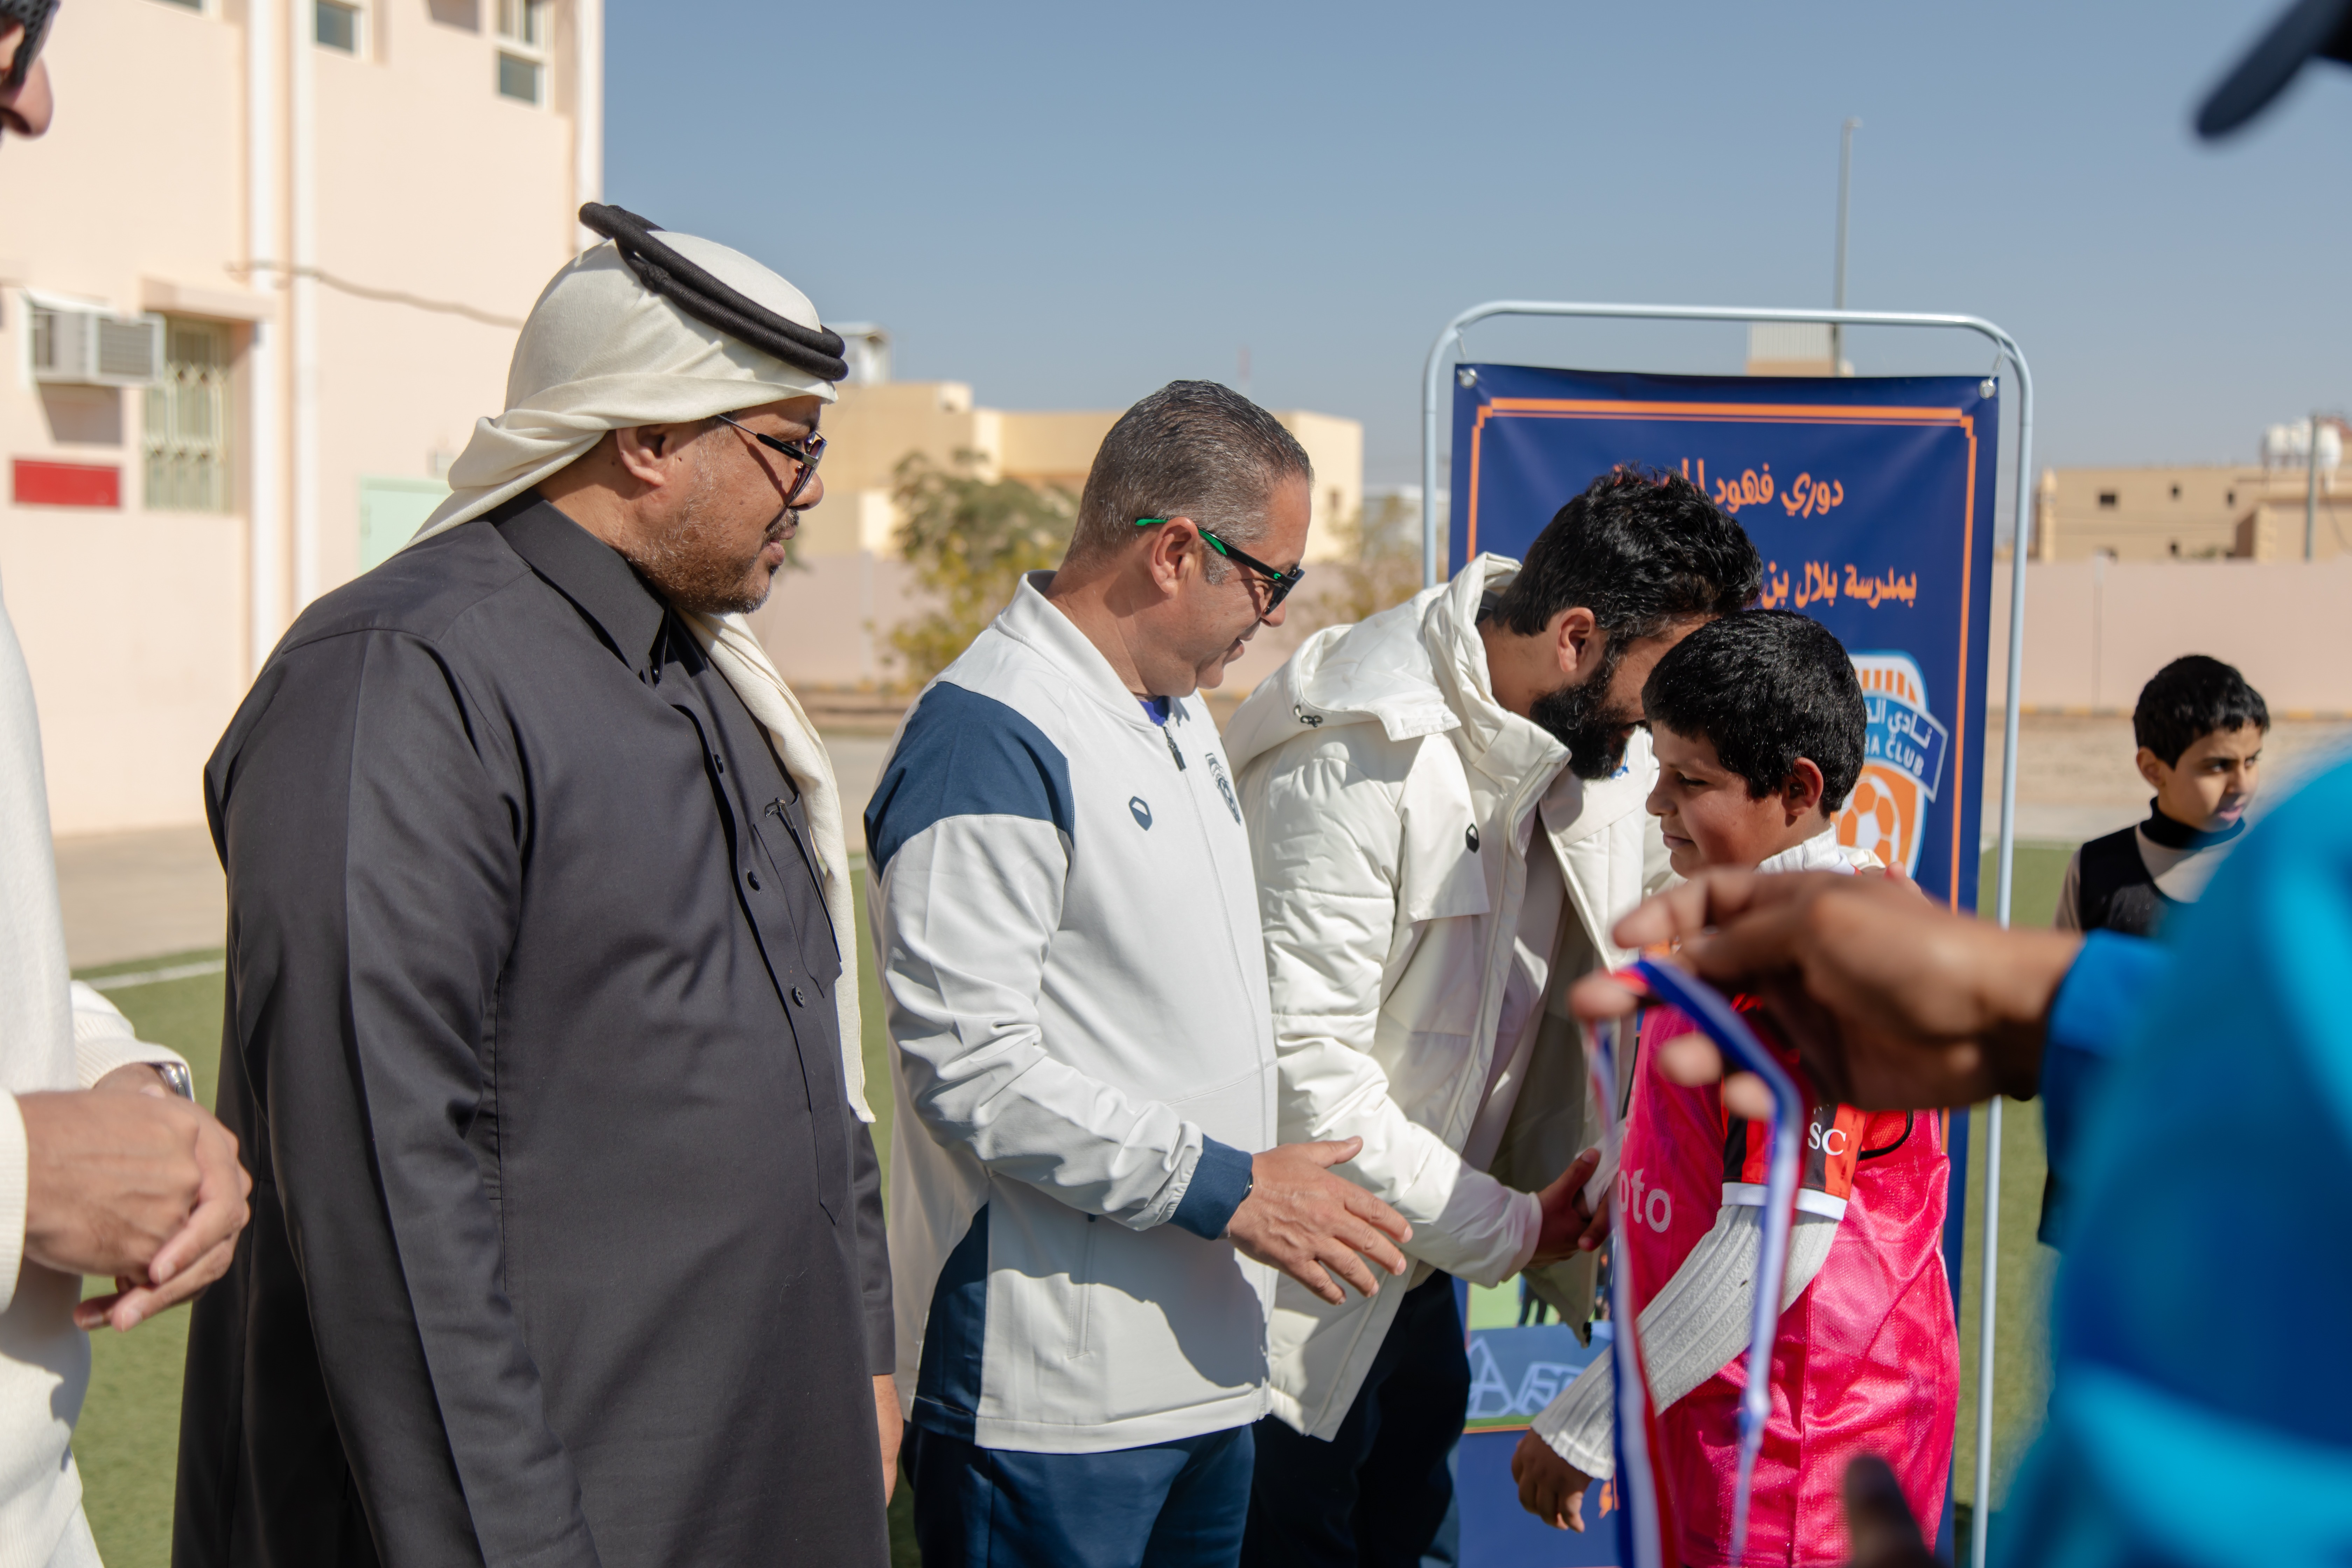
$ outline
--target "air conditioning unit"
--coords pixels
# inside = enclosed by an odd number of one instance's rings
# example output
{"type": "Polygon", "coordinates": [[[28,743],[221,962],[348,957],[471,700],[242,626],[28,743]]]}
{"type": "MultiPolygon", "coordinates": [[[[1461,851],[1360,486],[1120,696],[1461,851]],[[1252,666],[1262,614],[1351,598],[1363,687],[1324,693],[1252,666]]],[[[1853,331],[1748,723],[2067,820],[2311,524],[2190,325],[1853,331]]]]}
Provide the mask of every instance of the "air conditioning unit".
{"type": "Polygon", "coordinates": [[[30,309],[32,375],[36,382],[120,387],[143,387],[152,384],[162,374],[164,350],[163,323],[155,319],[114,317],[98,310],[35,305],[30,309]]]}

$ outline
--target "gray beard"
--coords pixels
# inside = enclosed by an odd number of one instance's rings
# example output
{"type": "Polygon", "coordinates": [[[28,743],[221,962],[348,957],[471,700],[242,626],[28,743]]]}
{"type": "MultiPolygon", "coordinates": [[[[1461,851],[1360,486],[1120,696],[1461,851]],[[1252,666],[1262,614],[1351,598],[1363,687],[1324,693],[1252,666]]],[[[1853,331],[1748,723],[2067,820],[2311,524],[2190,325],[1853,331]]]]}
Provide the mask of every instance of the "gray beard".
{"type": "Polygon", "coordinates": [[[773,589],[772,574],[762,580],[756,577],[757,556],[768,544],[782,541],[797,525],[798,512],[782,509],[768,526],[758,548],[746,557],[721,553],[706,534],[709,489],[707,478],[699,474],[683,506],[678,522],[671,531],[629,556],[632,564],[674,608],[684,614],[717,615],[751,613],[764,604],[773,589]]]}

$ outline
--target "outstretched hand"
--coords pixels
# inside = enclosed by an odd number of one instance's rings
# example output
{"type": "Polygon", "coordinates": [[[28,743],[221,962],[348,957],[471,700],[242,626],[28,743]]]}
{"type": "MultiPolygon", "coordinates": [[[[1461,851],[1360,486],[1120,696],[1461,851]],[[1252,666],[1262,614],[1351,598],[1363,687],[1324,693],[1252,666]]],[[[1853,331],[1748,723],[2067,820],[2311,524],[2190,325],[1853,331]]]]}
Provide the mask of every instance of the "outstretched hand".
{"type": "Polygon", "coordinates": [[[1360,1137],[1345,1140],[1283,1145],[1253,1157],[1253,1189],[1228,1223],[1227,1235],[1245,1255],[1280,1269],[1324,1300],[1337,1306],[1347,1299],[1329,1275],[1334,1272],[1366,1298],[1375,1293],[1379,1284],[1367,1260],[1401,1278],[1409,1267],[1398,1247],[1411,1239],[1411,1226],[1389,1205],[1328,1169],[1353,1158],[1363,1147],[1360,1137]]]}
{"type": "MultiPolygon", "coordinates": [[[[2079,937],[2051,931],[2006,931],[1931,904],[1901,879],[1821,872],[1763,875],[1718,868],[1646,900],[1617,924],[1612,940],[1632,949],[1678,941],[1680,961],[1709,982],[1759,995],[1797,1049],[1822,1092],[1864,1109],[1902,1110],[1966,1106],[1998,1093],[2030,1097],[2038,1086],[2043,1025],[2053,997],[2079,948],[2079,937]]],[[[1669,1043],[1659,1052],[1660,1069],[1674,1081],[1699,1084],[1722,1077],[1723,1064],[1712,1047],[1694,1035],[1669,1043]]],[[[1606,975],[1580,981],[1571,995],[1572,1011],[1587,1025],[1631,1014],[1638,999],[1606,975]]],[[[1769,1117],[1770,1101],[1759,1081],[1739,1074],[1725,1086],[1727,1105],[1738,1115],[1769,1117]]]]}
{"type": "Polygon", "coordinates": [[[1581,1532],[1587,1529],[1581,1515],[1581,1502],[1593,1479],[1559,1455],[1531,1429],[1524,1434],[1512,1458],[1512,1472],[1523,1507],[1550,1527],[1581,1532]]]}
{"type": "Polygon", "coordinates": [[[1538,1268],[1598,1247],[1609,1231],[1609,1209],[1607,1204],[1590,1205],[1583,1192],[1601,1157],[1601,1149],[1594,1146],[1578,1156],[1568,1170],[1539,1194],[1542,1219],[1537,1245],[1527,1267],[1538,1268]]]}

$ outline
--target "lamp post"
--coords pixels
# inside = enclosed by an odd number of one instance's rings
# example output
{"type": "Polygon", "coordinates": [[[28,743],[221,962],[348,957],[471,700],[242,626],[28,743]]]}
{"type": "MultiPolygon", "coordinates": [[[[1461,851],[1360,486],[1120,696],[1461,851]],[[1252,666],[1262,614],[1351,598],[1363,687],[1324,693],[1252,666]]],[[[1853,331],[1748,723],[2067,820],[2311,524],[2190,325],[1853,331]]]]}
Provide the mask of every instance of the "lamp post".
{"type": "Polygon", "coordinates": [[[2303,558],[2306,563],[2315,559],[2315,529],[2320,458],[2321,416],[2315,412],[2310,416],[2307,461],[2306,510],[2303,558]]]}
{"type": "MultiPolygon", "coordinates": [[[[1848,118],[1843,125],[1836,228],[1836,247],[1832,309],[1841,311],[1845,309],[1848,249],[1851,162],[1853,133],[1863,124],[1858,118],[1848,118]]],[[[1843,322],[1831,323],[1831,374],[1843,375],[1843,322]]]]}

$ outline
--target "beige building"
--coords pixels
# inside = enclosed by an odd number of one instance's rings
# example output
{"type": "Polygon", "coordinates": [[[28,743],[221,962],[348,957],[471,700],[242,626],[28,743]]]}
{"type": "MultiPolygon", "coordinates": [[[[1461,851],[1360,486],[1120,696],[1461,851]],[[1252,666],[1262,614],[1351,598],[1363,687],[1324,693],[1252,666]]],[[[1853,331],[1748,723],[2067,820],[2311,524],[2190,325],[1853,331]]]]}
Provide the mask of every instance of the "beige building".
{"type": "MultiPolygon", "coordinates": [[[[2032,556],[2038,561],[2084,560],[2102,552],[2124,562],[2225,558],[2255,561],[2302,560],[2309,472],[2307,467],[2215,466],[2045,469],[2037,488],[2032,556]]],[[[2335,471],[2321,467],[2314,555],[2323,561],[2352,549],[2352,487],[2339,489],[2335,471]]]]}
{"type": "MultiPolygon", "coordinates": [[[[780,575],[775,596],[753,621],[786,678],[809,686],[868,686],[890,683],[897,676],[887,656],[886,631],[916,610],[916,588],[894,545],[898,518],[891,498],[895,468],[908,455],[919,453],[945,468],[969,452],[977,476],[1080,489],[1101,440],[1123,410],[1028,412],[977,406],[971,385],[959,382],[879,382],[845,384],[838,403],[825,413],[824,500],[803,520],[799,554],[803,570],[780,575]]],[[[1307,562],[1328,561],[1343,548],[1339,524],[1356,520],[1363,503],[1361,426],[1356,421],[1307,411],[1276,411],[1276,416],[1300,441],[1316,470],[1307,562]]],[[[1233,677],[1246,685],[1261,661],[1255,654],[1233,677]]],[[[1265,652],[1288,646],[1281,637],[1267,634],[1265,652]]]]}
{"type": "Polygon", "coordinates": [[[391,552],[443,492],[441,477],[479,415],[499,408],[515,329],[549,276],[585,241],[572,215],[601,184],[602,0],[74,0],[61,8],[45,53],[59,106],[47,137],[0,145],[0,435],[11,471],[0,502],[0,587],[23,643],[41,711],[52,816],[60,834],[201,822],[200,768],[256,669],[300,605],[391,552]]]}
{"type": "MultiPolygon", "coordinates": [[[[889,500],[895,468],[909,454],[920,454],[944,468],[971,453],[978,477],[1016,479],[1038,486],[1060,486],[1075,495],[1081,488],[1101,441],[1123,410],[1010,411],[977,406],[971,385],[960,382],[881,382],[844,385],[837,404],[824,414],[826,500],[806,519],[801,546],[804,559],[866,552],[890,555],[897,520],[889,500]]],[[[1308,560],[1322,559],[1336,547],[1330,524],[1354,516],[1362,501],[1362,432],[1357,421],[1302,411],[1286,411],[1275,416],[1304,446],[1317,473],[1308,560]]]]}

